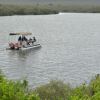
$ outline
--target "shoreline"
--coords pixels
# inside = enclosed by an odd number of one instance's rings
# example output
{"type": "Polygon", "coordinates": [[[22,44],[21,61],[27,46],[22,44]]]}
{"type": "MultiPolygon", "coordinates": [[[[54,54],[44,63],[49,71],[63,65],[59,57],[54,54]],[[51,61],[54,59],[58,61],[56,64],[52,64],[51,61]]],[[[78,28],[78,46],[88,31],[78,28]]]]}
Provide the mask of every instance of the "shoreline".
{"type": "Polygon", "coordinates": [[[100,13],[100,6],[90,6],[86,5],[82,6],[73,5],[69,6],[71,5],[57,5],[49,4],[43,5],[39,4],[35,5],[8,5],[0,4],[0,16],[6,16],[21,15],[48,15],[52,14],[67,13],[100,13]]]}

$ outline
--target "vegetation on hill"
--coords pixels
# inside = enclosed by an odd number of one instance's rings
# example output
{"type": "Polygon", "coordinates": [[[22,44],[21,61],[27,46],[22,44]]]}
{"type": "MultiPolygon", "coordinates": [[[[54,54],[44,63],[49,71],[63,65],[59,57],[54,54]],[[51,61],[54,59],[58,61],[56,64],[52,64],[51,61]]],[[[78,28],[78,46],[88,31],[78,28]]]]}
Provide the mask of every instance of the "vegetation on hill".
{"type": "Polygon", "coordinates": [[[100,100],[100,77],[99,73],[94,79],[92,79],[88,85],[84,83],[79,86],[77,86],[73,88],[68,84],[65,84],[64,82],[57,80],[53,80],[48,83],[49,84],[42,85],[34,89],[29,90],[31,89],[28,88],[28,82],[25,80],[14,81],[6,79],[4,75],[0,73],[0,100],[100,100]]]}
{"type": "Polygon", "coordinates": [[[24,6],[18,5],[0,5],[0,15],[3,16],[16,15],[36,15],[49,14],[56,14],[59,12],[55,9],[52,9],[54,8],[47,6],[49,7],[45,6],[41,5],[42,6],[38,5],[32,5],[34,6],[28,5],[22,5],[24,6]]]}
{"type": "Polygon", "coordinates": [[[90,6],[86,5],[82,6],[76,5],[63,5],[57,4],[59,5],[49,4],[44,4],[46,5],[42,4],[28,5],[4,5],[0,4],[0,16],[4,16],[15,15],[36,15],[51,14],[56,14],[60,12],[76,12],[80,13],[78,12],[94,13],[100,13],[100,6],[90,6]]]}

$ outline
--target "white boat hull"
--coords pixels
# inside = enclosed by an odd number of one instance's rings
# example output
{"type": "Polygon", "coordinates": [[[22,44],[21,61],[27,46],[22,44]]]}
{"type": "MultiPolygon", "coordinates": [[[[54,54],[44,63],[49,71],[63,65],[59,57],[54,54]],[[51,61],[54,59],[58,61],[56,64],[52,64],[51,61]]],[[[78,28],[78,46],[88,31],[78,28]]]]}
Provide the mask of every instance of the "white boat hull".
{"type": "Polygon", "coordinates": [[[41,45],[40,44],[36,44],[36,45],[25,47],[20,48],[19,50],[23,51],[33,49],[41,47],[41,45]]]}
{"type": "Polygon", "coordinates": [[[6,48],[6,50],[17,50],[24,51],[37,48],[40,48],[42,46],[40,44],[36,44],[31,46],[26,47],[22,47],[18,49],[16,49],[6,48]]]}

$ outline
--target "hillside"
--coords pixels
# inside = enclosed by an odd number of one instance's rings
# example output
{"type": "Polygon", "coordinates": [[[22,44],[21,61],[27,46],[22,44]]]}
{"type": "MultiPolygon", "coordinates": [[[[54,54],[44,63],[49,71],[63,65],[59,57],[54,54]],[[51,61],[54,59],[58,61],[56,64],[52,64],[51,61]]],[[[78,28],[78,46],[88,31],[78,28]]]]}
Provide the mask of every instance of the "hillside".
{"type": "Polygon", "coordinates": [[[0,0],[0,16],[18,15],[37,15],[52,14],[58,14],[60,12],[68,12],[83,13],[81,12],[86,13],[100,13],[100,1],[98,0],[83,0],[85,1],[79,0],[0,0]]]}

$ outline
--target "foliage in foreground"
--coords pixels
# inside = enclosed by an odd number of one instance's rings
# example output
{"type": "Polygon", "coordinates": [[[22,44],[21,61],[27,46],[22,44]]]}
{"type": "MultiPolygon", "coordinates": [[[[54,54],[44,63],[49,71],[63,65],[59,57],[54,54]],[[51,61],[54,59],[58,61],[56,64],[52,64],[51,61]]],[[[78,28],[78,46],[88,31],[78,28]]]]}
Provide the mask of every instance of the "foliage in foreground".
{"type": "Polygon", "coordinates": [[[100,75],[98,74],[93,80],[92,79],[88,85],[85,84],[85,83],[81,85],[74,88],[71,88],[70,85],[67,84],[67,85],[64,83],[60,81],[49,81],[51,82],[45,85],[43,85],[39,87],[37,87],[35,91],[37,92],[35,93],[38,93],[41,99],[42,100],[100,100],[100,75]]]}
{"type": "Polygon", "coordinates": [[[100,77],[99,73],[94,79],[92,79],[88,85],[84,84],[81,85],[74,88],[70,88],[72,87],[68,84],[66,84],[61,81],[57,80],[53,80],[48,83],[49,84],[41,85],[41,86],[36,88],[36,89],[29,90],[28,88],[28,84],[26,80],[14,81],[6,79],[1,73],[0,76],[0,100],[100,100],[100,77]]]}
{"type": "Polygon", "coordinates": [[[11,80],[7,80],[1,73],[0,76],[0,100],[40,100],[37,94],[34,93],[34,94],[28,91],[27,82],[26,80],[20,81],[16,81],[16,82],[11,80]]]}
{"type": "Polygon", "coordinates": [[[71,92],[71,90],[70,85],[66,84],[65,84],[61,81],[55,80],[51,80],[53,81],[49,81],[51,82],[47,84],[39,87],[37,87],[35,91],[37,92],[35,93],[38,93],[41,99],[42,100],[65,100],[70,96],[71,92]]]}

